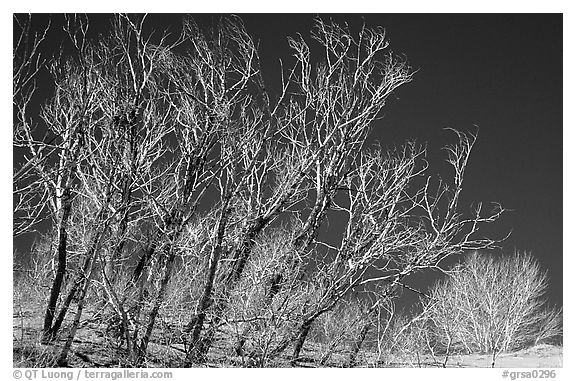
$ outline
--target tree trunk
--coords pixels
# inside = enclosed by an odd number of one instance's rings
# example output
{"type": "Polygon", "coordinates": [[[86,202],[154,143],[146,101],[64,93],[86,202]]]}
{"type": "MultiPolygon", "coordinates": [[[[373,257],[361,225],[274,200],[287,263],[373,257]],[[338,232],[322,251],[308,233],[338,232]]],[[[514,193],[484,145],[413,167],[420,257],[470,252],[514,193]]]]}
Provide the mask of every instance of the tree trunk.
{"type": "Polygon", "coordinates": [[[105,272],[103,272],[102,276],[104,283],[104,289],[109,299],[121,322],[121,333],[124,338],[126,342],[126,346],[127,350],[126,358],[131,359],[132,341],[130,336],[129,325],[130,320],[123,303],[120,299],[118,295],[115,291],[110,281],[105,272]]]}
{"type": "Polygon", "coordinates": [[[445,358],[443,364],[442,363],[443,368],[446,368],[448,360],[449,360],[450,353],[452,341],[452,336],[449,332],[448,334],[448,342],[445,354],[445,358]]]}
{"type": "Polygon", "coordinates": [[[105,269],[110,284],[114,285],[116,281],[117,272],[115,267],[116,263],[122,252],[126,241],[124,237],[128,227],[129,217],[129,206],[132,194],[131,189],[131,178],[129,177],[124,179],[121,205],[123,209],[119,223],[115,241],[116,243],[110,256],[106,264],[105,269]]]}
{"type": "MultiPolygon", "coordinates": [[[[106,222],[103,226],[96,230],[86,256],[85,262],[82,269],[82,273],[78,275],[73,288],[70,292],[67,298],[68,305],[62,309],[57,321],[55,325],[52,329],[52,335],[56,334],[62,323],[71,300],[76,293],[79,292],[77,310],[65,344],[57,361],[58,365],[62,366],[66,364],[67,356],[72,344],[79,325],[83,310],[86,296],[89,288],[96,260],[96,254],[99,249],[101,237],[107,228],[106,222]]],[[[102,214],[98,213],[97,221],[100,221],[102,214]]]]}
{"type": "Polygon", "coordinates": [[[206,317],[206,312],[210,305],[216,271],[221,254],[222,248],[219,244],[213,251],[209,262],[208,271],[208,275],[202,295],[197,305],[196,313],[191,322],[192,323],[190,339],[190,344],[185,361],[185,367],[190,367],[192,364],[205,361],[206,353],[209,348],[202,344],[201,335],[202,328],[206,317]]]}
{"type": "Polygon", "coordinates": [[[67,254],[67,241],[68,237],[67,230],[67,226],[71,209],[71,204],[69,192],[65,191],[62,196],[62,209],[58,229],[58,247],[57,251],[58,265],[56,274],[52,285],[43,323],[42,343],[45,344],[49,343],[54,337],[51,331],[53,319],[55,315],[56,307],[60,294],[65,274],[66,274],[67,254]]]}
{"type": "Polygon", "coordinates": [[[376,320],[377,316],[372,316],[377,310],[378,303],[377,303],[370,307],[366,314],[368,321],[364,325],[361,330],[358,336],[356,341],[353,342],[349,357],[348,364],[349,367],[353,367],[357,365],[357,357],[360,350],[371,327],[373,323],[372,317],[376,320]]]}
{"type": "Polygon", "coordinates": [[[83,287],[80,295],[81,299],[78,304],[77,309],[74,320],[70,329],[70,331],[66,341],[62,349],[57,361],[57,365],[62,367],[67,365],[67,356],[70,349],[78,327],[83,309],[84,301],[84,295],[87,287],[83,287]]]}
{"type": "Polygon", "coordinates": [[[322,357],[320,362],[320,366],[324,366],[327,364],[341,340],[339,339],[333,341],[326,352],[322,357]]]}
{"type": "Polygon", "coordinates": [[[51,339],[55,338],[60,329],[63,322],[65,318],[71,303],[80,288],[82,281],[79,275],[74,282],[72,287],[69,291],[60,309],[57,317],[49,331],[50,337],[51,339]]]}
{"type": "Polygon", "coordinates": [[[298,359],[299,355],[312,326],[313,322],[315,321],[316,317],[314,317],[307,320],[302,324],[300,328],[296,339],[294,348],[292,356],[292,362],[295,363],[298,359]]]}
{"type": "MultiPolygon", "coordinates": [[[[54,339],[59,331],[68,311],[69,308],[72,301],[76,295],[82,288],[85,281],[84,274],[92,273],[92,269],[96,252],[102,233],[105,229],[105,226],[101,231],[97,231],[94,236],[82,267],[81,273],[76,276],[71,289],[69,291],[61,307],[57,317],[53,325],[49,328],[48,335],[50,340],[54,339]]],[[[82,294],[80,294],[80,298],[83,298],[82,294]]]]}
{"type": "Polygon", "coordinates": [[[237,249],[237,252],[235,256],[235,263],[231,271],[226,280],[226,289],[229,289],[240,279],[253,247],[255,243],[255,239],[268,224],[270,222],[270,218],[257,217],[248,227],[245,232],[243,241],[237,249]]]}
{"type": "Polygon", "coordinates": [[[57,363],[60,366],[65,366],[67,362],[67,356],[72,344],[79,325],[84,305],[86,295],[90,284],[90,280],[92,273],[94,261],[91,261],[89,272],[84,281],[80,291],[79,300],[76,313],[65,344],[58,358],[57,363]]]}
{"type": "Polygon", "coordinates": [[[175,255],[171,249],[165,267],[164,276],[161,282],[160,288],[153,307],[149,314],[148,322],[145,333],[138,346],[135,354],[136,356],[136,365],[141,365],[145,360],[147,349],[152,333],[155,324],[155,320],[157,316],[162,303],[164,301],[167,288],[170,279],[174,261],[175,259],[175,255]]]}
{"type": "MultiPolygon", "coordinates": [[[[200,363],[204,362],[208,351],[211,346],[215,332],[215,325],[211,323],[211,333],[203,339],[200,338],[201,331],[206,317],[205,311],[211,301],[211,296],[216,268],[218,264],[220,252],[218,255],[218,260],[213,262],[210,258],[208,277],[203,294],[198,304],[197,311],[189,325],[192,331],[189,350],[185,362],[185,366],[188,367],[195,363],[200,363]]],[[[239,280],[247,262],[255,242],[255,239],[258,235],[268,224],[278,212],[274,214],[266,217],[256,218],[253,223],[247,230],[244,240],[238,252],[237,261],[230,274],[226,279],[226,283],[224,288],[226,293],[230,291],[235,283],[239,280]]],[[[330,204],[328,200],[322,199],[322,202],[315,208],[316,212],[311,214],[308,219],[307,226],[296,240],[295,245],[307,247],[312,240],[322,213],[320,205],[324,208],[330,204]]],[[[280,283],[281,279],[271,279],[271,287],[267,296],[272,297],[281,290],[280,283]]],[[[222,302],[218,302],[216,310],[215,322],[221,321],[218,311],[222,312],[226,310],[226,297],[224,297],[222,302]]],[[[225,223],[219,227],[219,235],[222,234],[218,241],[217,247],[222,242],[224,231],[225,223]]],[[[286,348],[284,347],[280,352],[286,348]]]]}
{"type": "Polygon", "coordinates": [[[184,367],[190,367],[192,364],[205,361],[206,355],[209,347],[204,346],[200,337],[207,311],[212,301],[212,295],[216,274],[223,249],[222,245],[229,212],[228,209],[228,202],[231,197],[227,197],[224,203],[222,214],[218,223],[218,230],[216,236],[216,243],[211,253],[209,260],[207,277],[202,294],[197,305],[195,314],[192,318],[190,324],[191,328],[190,343],[184,363],[184,367]]]}
{"type": "Polygon", "coordinates": [[[358,336],[357,340],[353,342],[349,357],[348,364],[349,367],[354,367],[357,363],[357,356],[366,337],[369,331],[371,326],[371,322],[367,322],[362,328],[358,336]]]}
{"type": "Polygon", "coordinates": [[[335,305],[335,301],[328,306],[321,308],[317,310],[312,314],[307,314],[308,318],[304,319],[303,323],[300,326],[296,335],[287,337],[282,340],[270,353],[270,357],[272,358],[277,356],[285,350],[292,341],[295,345],[292,356],[292,363],[295,363],[297,359],[304,344],[308,334],[313,324],[319,316],[328,311],[335,305]]]}
{"type": "MultiPolygon", "coordinates": [[[[225,279],[223,290],[225,294],[214,303],[214,314],[204,338],[198,339],[196,353],[192,355],[195,359],[195,363],[201,363],[205,361],[207,353],[211,347],[219,325],[228,306],[227,297],[237,281],[240,279],[253,247],[255,243],[255,239],[262,230],[268,223],[270,219],[257,218],[248,229],[243,242],[237,250],[235,257],[235,264],[225,279]]],[[[195,315],[188,324],[189,330],[193,332],[196,327],[202,328],[202,325],[198,324],[197,319],[198,315],[195,315]]],[[[204,315],[203,320],[206,320],[204,315]]]]}
{"type": "Polygon", "coordinates": [[[132,284],[136,284],[140,278],[143,272],[146,265],[150,260],[156,250],[157,241],[156,239],[151,242],[149,247],[143,252],[137,265],[133,273],[132,278],[132,284]]]}
{"type": "MultiPolygon", "coordinates": [[[[226,278],[224,286],[224,296],[216,302],[214,319],[212,320],[209,328],[211,333],[201,342],[205,355],[211,346],[218,324],[221,320],[227,308],[227,297],[235,284],[240,279],[258,236],[269,224],[273,220],[283,211],[283,207],[288,199],[294,192],[295,186],[292,191],[285,195],[284,199],[279,200],[274,208],[268,213],[254,218],[246,230],[243,241],[237,249],[235,257],[235,264],[226,278]]],[[[280,288],[271,291],[271,296],[280,291],[280,288]]]]}
{"type": "MultiPolygon", "coordinates": [[[[206,363],[208,353],[215,339],[218,328],[222,320],[223,313],[219,313],[215,311],[214,315],[211,319],[208,327],[204,335],[199,340],[197,344],[198,347],[193,355],[194,357],[194,363],[206,363]]],[[[190,362],[190,367],[192,364],[190,362]]]]}
{"type": "Polygon", "coordinates": [[[122,219],[120,222],[116,236],[116,240],[117,244],[115,245],[109,258],[105,265],[104,270],[108,277],[108,279],[111,285],[115,285],[117,273],[116,263],[122,252],[125,244],[126,240],[123,238],[127,229],[128,222],[127,219],[127,210],[122,217],[122,219]]]}
{"type": "MultiPolygon", "coordinates": [[[[138,264],[132,275],[131,280],[124,292],[122,300],[122,304],[126,304],[131,300],[130,296],[132,292],[137,293],[135,297],[136,301],[133,305],[132,314],[133,318],[138,321],[139,321],[144,299],[148,295],[145,295],[145,277],[141,276],[145,268],[156,251],[162,233],[159,228],[155,236],[147,249],[143,252],[138,264]]],[[[129,360],[135,363],[140,361],[138,338],[139,338],[139,326],[136,325],[132,334],[132,339],[127,341],[132,341],[133,347],[132,353],[133,357],[129,360]]]]}
{"type": "MultiPolygon", "coordinates": [[[[157,316],[161,305],[164,300],[171,274],[175,257],[173,244],[180,234],[183,228],[178,210],[174,210],[165,222],[164,229],[172,228],[167,238],[167,246],[165,249],[165,254],[167,258],[164,268],[164,276],[161,282],[160,288],[153,307],[149,314],[147,327],[142,339],[138,343],[138,329],[134,330],[132,343],[134,344],[131,361],[137,365],[142,364],[145,360],[148,344],[150,340],[157,316]]],[[[143,269],[156,250],[158,242],[162,235],[162,229],[158,229],[157,235],[149,247],[143,255],[133,275],[132,281],[132,285],[140,284],[139,293],[135,316],[139,316],[144,296],[144,280],[142,276],[143,269]]]]}

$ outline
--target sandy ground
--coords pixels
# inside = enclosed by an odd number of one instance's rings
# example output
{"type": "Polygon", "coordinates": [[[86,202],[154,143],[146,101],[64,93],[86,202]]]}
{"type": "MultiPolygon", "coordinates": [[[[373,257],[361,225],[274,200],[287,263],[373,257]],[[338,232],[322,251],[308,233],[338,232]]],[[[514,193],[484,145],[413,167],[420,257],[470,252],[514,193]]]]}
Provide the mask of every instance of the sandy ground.
{"type": "MultiPolygon", "coordinates": [[[[563,348],[561,347],[542,344],[522,351],[510,353],[502,353],[496,358],[495,365],[496,368],[559,368],[563,367],[563,348]]],[[[474,355],[456,356],[451,357],[446,365],[449,367],[491,367],[492,359],[490,355],[486,355],[472,354],[474,355]]]]}

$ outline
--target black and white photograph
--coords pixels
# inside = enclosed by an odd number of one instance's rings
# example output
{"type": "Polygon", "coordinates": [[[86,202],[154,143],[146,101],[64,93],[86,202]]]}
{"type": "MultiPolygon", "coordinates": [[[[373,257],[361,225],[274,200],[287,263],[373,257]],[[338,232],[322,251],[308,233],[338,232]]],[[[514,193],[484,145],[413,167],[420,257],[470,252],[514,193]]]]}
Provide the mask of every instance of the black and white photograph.
{"type": "Polygon", "coordinates": [[[223,368],[445,368],[496,368],[493,379],[557,378],[564,366],[563,239],[563,75],[564,13],[387,13],[383,4],[379,13],[193,13],[187,13],[13,13],[12,274],[12,363],[15,379],[41,368],[45,379],[66,379],[69,369],[126,369],[223,368]]]}

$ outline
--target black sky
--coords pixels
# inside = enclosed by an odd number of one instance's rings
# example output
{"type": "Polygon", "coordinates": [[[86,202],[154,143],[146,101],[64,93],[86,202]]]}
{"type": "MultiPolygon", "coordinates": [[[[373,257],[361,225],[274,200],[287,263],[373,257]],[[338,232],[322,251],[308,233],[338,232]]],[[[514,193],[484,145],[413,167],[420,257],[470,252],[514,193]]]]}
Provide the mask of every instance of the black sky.
{"type": "MultiPolygon", "coordinates": [[[[530,251],[537,257],[550,276],[550,296],[554,303],[562,303],[562,91],[563,75],[562,58],[563,20],[561,14],[340,14],[319,16],[342,23],[347,22],[352,31],[358,31],[361,25],[385,27],[392,51],[406,56],[412,66],[417,69],[413,82],[399,89],[386,108],[384,119],[376,122],[371,138],[379,140],[383,146],[400,145],[407,139],[415,139],[428,145],[431,170],[441,172],[447,168],[440,149],[443,145],[454,142],[452,136],[443,129],[449,127],[461,130],[473,130],[478,126],[479,136],[467,170],[463,203],[497,201],[510,211],[501,220],[481,232],[491,238],[500,238],[511,232],[510,237],[501,244],[504,252],[530,251]]],[[[259,49],[265,78],[273,89],[279,78],[279,57],[286,61],[291,55],[285,38],[300,33],[306,38],[312,26],[314,14],[243,14],[242,18],[248,31],[259,43],[259,49]]],[[[175,33],[179,30],[182,16],[178,15],[149,15],[148,24],[158,31],[168,27],[175,33]]],[[[91,26],[95,35],[106,32],[108,20],[103,16],[91,16],[91,26]]],[[[203,14],[194,16],[201,23],[211,23],[215,16],[203,14]]],[[[56,34],[47,48],[55,50],[61,42],[56,34]]],[[[18,240],[16,248],[25,246],[24,241],[18,240]]],[[[46,16],[36,18],[40,26],[46,16]]]]}

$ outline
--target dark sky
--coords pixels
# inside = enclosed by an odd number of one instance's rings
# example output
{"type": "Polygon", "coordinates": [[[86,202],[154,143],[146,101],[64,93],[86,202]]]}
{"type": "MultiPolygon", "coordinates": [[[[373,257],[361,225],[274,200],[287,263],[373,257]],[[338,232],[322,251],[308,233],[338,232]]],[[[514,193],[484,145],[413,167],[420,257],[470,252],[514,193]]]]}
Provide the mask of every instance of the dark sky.
{"type": "MultiPolygon", "coordinates": [[[[562,42],[563,35],[562,14],[466,14],[340,14],[320,16],[349,24],[352,31],[358,31],[361,25],[385,27],[393,51],[406,56],[412,66],[417,69],[413,82],[399,89],[386,108],[385,119],[376,122],[371,138],[379,140],[383,146],[399,145],[409,138],[428,144],[432,173],[446,170],[440,149],[443,145],[454,142],[453,136],[442,129],[449,127],[461,130],[472,130],[479,126],[479,136],[468,167],[464,186],[463,205],[481,201],[486,203],[497,201],[511,211],[482,233],[492,238],[502,238],[511,231],[511,235],[502,245],[504,252],[529,251],[537,257],[550,276],[550,297],[556,303],[562,303],[562,42]]],[[[258,41],[265,78],[273,89],[279,78],[279,58],[288,59],[290,55],[286,38],[300,32],[305,38],[313,25],[313,14],[241,14],[249,33],[258,41]]],[[[154,29],[178,31],[181,24],[181,15],[149,15],[148,22],[154,29]]],[[[92,17],[93,33],[103,33],[107,26],[106,16],[92,17]]],[[[197,21],[210,23],[214,16],[198,14],[197,21]]],[[[56,49],[59,37],[55,35],[49,48],[56,49]]],[[[15,242],[17,248],[23,242],[15,242]]]]}

